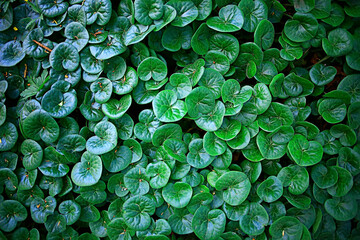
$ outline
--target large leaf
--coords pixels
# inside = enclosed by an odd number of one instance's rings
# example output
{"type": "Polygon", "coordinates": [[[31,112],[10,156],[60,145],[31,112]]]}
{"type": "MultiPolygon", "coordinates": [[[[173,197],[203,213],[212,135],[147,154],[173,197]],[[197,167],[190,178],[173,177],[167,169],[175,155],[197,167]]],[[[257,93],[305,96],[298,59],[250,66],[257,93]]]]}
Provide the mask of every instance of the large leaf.
{"type": "Polygon", "coordinates": [[[196,236],[203,240],[214,240],[219,238],[221,234],[225,231],[226,217],[223,211],[216,209],[211,210],[207,207],[203,206],[198,209],[195,213],[192,221],[192,225],[194,232],[196,236]]]}
{"type": "Polygon", "coordinates": [[[71,178],[74,183],[79,186],[90,186],[96,184],[99,180],[101,176],[102,170],[102,162],[100,157],[92,154],[89,152],[85,152],[82,156],[81,158],[81,162],[77,163],[73,168],[71,174],[71,178]]]}
{"type": "Polygon", "coordinates": [[[95,127],[94,132],[96,136],[94,136],[88,139],[86,143],[86,148],[90,153],[100,155],[108,152],[115,148],[117,144],[117,133],[115,125],[110,122],[105,121],[98,123],[95,127]]]}
{"type": "Polygon", "coordinates": [[[216,182],[216,189],[220,191],[223,191],[223,197],[224,201],[230,205],[235,206],[241,204],[246,199],[249,194],[251,186],[250,182],[247,176],[243,173],[242,172],[230,171],[231,172],[224,173],[216,182]]]}
{"type": "Polygon", "coordinates": [[[165,201],[172,206],[176,208],[182,208],[189,204],[193,191],[190,185],[186,183],[177,182],[176,184],[169,183],[164,187],[162,191],[162,195],[165,201]]]}

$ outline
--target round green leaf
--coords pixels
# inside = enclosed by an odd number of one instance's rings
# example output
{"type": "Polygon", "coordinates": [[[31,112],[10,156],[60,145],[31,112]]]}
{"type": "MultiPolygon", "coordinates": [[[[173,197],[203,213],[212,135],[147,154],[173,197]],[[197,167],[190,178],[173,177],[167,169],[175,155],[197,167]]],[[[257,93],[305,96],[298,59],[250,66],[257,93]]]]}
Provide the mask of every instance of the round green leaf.
{"type": "Polygon", "coordinates": [[[23,60],[26,55],[19,41],[10,41],[1,46],[0,51],[0,67],[11,67],[16,65],[22,60],[23,60]]]}
{"type": "Polygon", "coordinates": [[[269,203],[274,202],[280,198],[282,196],[283,192],[283,188],[282,183],[278,178],[274,176],[270,176],[258,186],[257,191],[258,196],[263,200],[269,203]]]}
{"type": "Polygon", "coordinates": [[[71,225],[75,223],[80,217],[81,209],[80,205],[76,202],[72,200],[64,200],[59,206],[59,212],[66,217],[66,225],[71,225]]]}
{"type": "Polygon", "coordinates": [[[85,47],[88,42],[89,38],[89,34],[86,29],[83,25],[77,22],[72,22],[66,26],[65,31],[64,33],[67,39],[66,38],[65,42],[70,44],[74,46],[79,52],[85,47]]]}
{"type": "Polygon", "coordinates": [[[79,186],[90,186],[96,184],[99,180],[101,176],[102,170],[102,162],[100,157],[92,154],[89,152],[84,152],[84,153],[81,158],[81,162],[75,164],[72,170],[71,174],[71,178],[74,183],[79,186]]]}
{"type": "Polygon", "coordinates": [[[337,73],[337,71],[335,67],[331,66],[326,66],[322,64],[316,64],[310,69],[309,73],[311,80],[315,85],[319,86],[323,86],[331,82],[334,78],[337,73]]]}
{"type": "Polygon", "coordinates": [[[5,232],[9,232],[13,231],[16,227],[17,223],[23,221],[27,218],[28,214],[26,208],[19,202],[15,200],[5,200],[0,203],[0,229],[5,232]]]}
{"type": "Polygon", "coordinates": [[[144,60],[139,64],[138,69],[138,75],[141,80],[146,81],[150,80],[151,78],[157,81],[163,80],[167,75],[167,68],[165,63],[159,59],[155,57],[149,57],[144,60]]]}
{"type": "Polygon", "coordinates": [[[116,128],[114,124],[110,122],[106,121],[103,121],[98,123],[95,127],[94,132],[96,136],[94,136],[88,139],[86,143],[86,148],[90,153],[100,155],[108,152],[115,148],[117,144],[117,137],[118,139],[116,128]]]}
{"type": "Polygon", "coordinates": [[[51,65],[54,69],[59,71],[64,70],[74,71],[78,68],[80,61],[80,57],[78,51],[76,47],[68,43],[63,42],[63,43],[58,44],[51,52],[49,59],[51,65]]]}
{"type": "Polygon", "coordinates": [[[312,167],[311,173],[311,177],[315,183],[318,187],[323,189],[328,188],[336,184],[338,180],[338,173],[335,168],[326,166],[320,163],[312,167]]]}
{"type": "Polygon", "coordinates": [[[242,172],[230,171],[220,176],[216,182],[216,189],[219,191],[223,191],[223,197],[224,201],[230,205],[234,206],[239,205],[243,202],[244,202],[248,195],[249,195],[251,186],[250,182],[247,176],[243,173],[242,172]]]}
{"type": "Polygon", "coordinates": [[[360,85],[358,80],[357,82],[357,80],[360,75],[356,74],[352,74],[347,76],[339,83],[339,84],[337,88],[338,90],[342,90],[348,92],[351,96],[351,103],[359,102],[360,100],[360,85]]]}
{"type": "Polygon", "coordinates": [[[312,14],[308,13],[295,13],[292,19],[287,21],[285,24],[284,28],[284,32],[288,38],[292,41],[297,42],[303,42],[307,41],[311,39],[316,35],[318,28],[318,23],[316,19],[312,14]]]}
{"type": "Polygon", "coordinates": [[[203,142],[205,151],[210,155],[213,156],[221,155],[222,154],[226,151],[227,147],[226,143],[215,135],[215,134],[211,132],[207,132],[204,136],[204,140],[203,142]]]}
{"type": "Polygon", "coordinates": [[[172,0],[166,3],[166,5],[168,5],[172,7],[176,10],[176,16],[174,20],[170,23],[174,26],[181,27],[183,27],[189,24],[194,21],[197,17],[199,13],[198,9],[197,8],[193,2],[189,0],[172,0]]]}
{"type": "Polygon", "coordinates": [[[65,13],[69,5],[68,2],[64,2],[63,0],[57,1],[56,2],[49,0],[41,0],[38,2],[39,8],[40,8],[42,13],[47,17],[55,17],[65,13]]]}
{"type": "Polygon", "coordinates": [[[211,164],[211,163],[214,159],[214,157],[210,155],[205,151],[204,146],[203,139],[197,138],[191,141],[189,145],[189,152],[187,156],[187,162],[192,166],[196,168],[204,168],[211,164]]]}
{"type": "Polygon", "coordinates": [[[125,96],[120,99],[121,100],[113,99],[112,99],[108,101],[102,105],[102,109],[103,113],[111,119],[117,119],[121,118],[130,107],[131,105],[132,100],[131,95],[125,95],[125,96]]]}
{"type": "Polygon", "coordinates": [[[36,110],[31,113],[28,116],[22,123],[23,132],[25,136],[37,141],[41,139],[42,140],[47,143],[51,143],[54,142],[58,139],[59,135],[59,127],[57,123],[47,112],[39,110],[36,110]]]}
{"type": "Polygon", "coordinates": [[[148,181],[150,177],[146,174],[146,169],[140,166],[136,166],[127,172],[124,176],[124,183],[127,189],[132,193],[136,195],[144,195],[149,192],[149,185],[148,181]]]}
{"type": "Polygon", "coordinates": [[[306,169],[297,165],[291,165],[281,169],[277,176],[277,177],[282,183],[284,187],[288,187],[290,193],[297,195],[301,194],[305,192],[309,185],[309,175],[306,169]]]}
{"type": "Polygon", "coordinates": [[[346,195],[351,189],[353,186],[353,179],[351,173],[347,170],[343,168],[336,166],[332,167],[337,171],[338,175],[338,179],[335,185],[331,186],[332,187],[327,188],[328,193],[334,197],[342,197],[346,195]]]}
{"type": "Polygon", "coordinates": [[[193,89],[190,94],[186,97],[185,101],[188,111],[189,116],[195,118],[199,118],[202,114],[206,114],[213,110],[215,106],[215,97],[213,93],[208,89],[205,87],[199,87],[194,89],[193,89]]]}
{"type": "Polygon", "coordinates": [[[164,90],[157,94],[157,95],[153,101],[154,102],[152,102],[155,115],[160,121],[165,122],[174,122],[179,120],[183,118],[187,112],[187,107],[184,101],[178,100],[176,95],[173,91],[169,90],[164,90]]]}
{"type": "Polygon", "coordinates": [[[219,12],[219,17],[212,17],[207,20],[206,23],[210,28],[220,32],[233,32],[237,31],[241,29],[244,23],[244,15],[242,11],[235,5],[228,5],[226,6],[221,8],[219,12]]]}
{"type": "Polygon", "coordinates": [[[289,239],[300,240],[302,235],[303,229],[301,222],[297,219],[293,217],[288,216],[284,216],[279,218],[275,221],[273,223],[270,227],[269,231],[272,237],[276,239],[289,239]]]}
{"type": "Polygon", "coordinates": [[[112,9],[112,4],[110,0],[97,1],[93,0],[85,0],[83,5],[84,5],[85,10],[86,14],[87,22],[88,25],[95,23],[102,26],[108,23],[111,17],[112,9]]]}
{"type": "Polygon", "coordinates": [[[259,235],[264,232],[265,228],[269,221],[269,217],[268,214],[263,206],[258,203],[249,203],[248,208],[248,213],[244,215],[240,216],[239,223],[241,230],[245,232],[247,234],[252,236],[255,235],[259,235]]]}
{"type": "Polygon", "coordinates": [[[0,126],[0,141],[1,139],[0,146],[0,151],[5,151],[9,150],[14,147],[17,141],[18,137],[18,133],[16,128],[14,124],[9,122],[7,122],[0,126]]]}
{"type": "Polygon", "coordinates": [[[272,23],[266,19],[262,19],[258,24],[254,33],[254,42],[260,47],[264,50],[265,50],[269,49],[272,45],[274,40],[275,34],[275,32],[274,27],[272,23]]]}
{"type": "Polygon", "coordinates": [[[147,1],[139,0],[135,0],[134,4],[135,12],[135,19],[141,24],[145,25],[149,25],[154,21],[152,20],[157,20],[161,18],[163,15],[163,1],[161,0],[155,0],[147,1]]]}
{"type": "Polygon", "coordinates": [[[309,166],[314,165],[321,161],[323,153],[323,149],[320,143],[319,143],[315,141],[308,141],[303,135],[299,135],[297,133],[289,143],[288,146],[288,150],[291,156],[296,163],[301,166],[309,166]]]}
{"type": "Polygon", "coordinates": [[[167,183],[170,177],[171,171],[169,167],[166,163],[162,162],[159,162],[155,163],[150,163],[146,168],[146,174],[151,177],[150,184],[151,187],[155,189],[158,189],[164,187],[167,183]]]}
{"type": "Polygon", "coordinates": [[[218,209],[213,209],[211,210],[207,207],[203,206],[198,209],[195,213],[192,222],[192,227],[197,237],[202,240],[214,240],[219,238],[221,234],[225,231],[226,217],[223,211],[222,211],[218,209]]]}
{"type": "Polygon", "coordinates": [[[356,215],[357,210],[358,206],[355,199],[353,199],[350,197],[344,197],[340,198],[335,198],[326,200],[325,205],[324,203],[325,209],[335,220],[342,221],[348,221],[354,218],[356,215]]]}
{"type": "Polygon", "coordinates": [[[260,0],[254,0],[256,1],[250,0],[243,0],[239,3],[239,7],[244,14],[244,22],[243,29],[248,32],[254,32],[260,21],[264,19],[267,19],[268,15],[268,8],[264,1],[260,0]]]}
{"type": "Polygon", "coordinates": [[[172,206],[176,208],[182,208],[186,206],[187,206],[191,199],[193,191],[190,185],[186,183],[178,182],[174,183],[176,184],[170,183],[169,183],[164,187],[162,191],[162,195],[165,201],[172,206]]]}
{"type": "Polygon", "coordinates": [[[135,230],[139,231],[147,229],[150,225],[151,223],[151,217],[150,217],[155,211],[155,207],[154,203],[150,198],[143,196],[134,196],[125,201],[123,205],[123,218],[126,224],[126,225],[135,230]]]}
{"type": "Polygon", "coordinates": [[[342,28],[337,28],[329,32],[328,37],[329,38],[323,38],[322,41],[322,46],[325,52],[328,56],[335,57],[343,56],[351,52],[353,45],[352,43],[353,39],[352,35],[346,30],[342,28]]]}

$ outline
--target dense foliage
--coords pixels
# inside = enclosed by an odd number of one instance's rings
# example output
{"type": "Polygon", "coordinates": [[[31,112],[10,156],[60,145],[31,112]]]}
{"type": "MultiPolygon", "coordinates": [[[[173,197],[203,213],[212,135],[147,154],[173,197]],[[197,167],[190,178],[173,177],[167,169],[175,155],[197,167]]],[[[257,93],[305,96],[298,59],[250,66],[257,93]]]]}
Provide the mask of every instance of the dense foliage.
{"type": "Polygon", "coordinates": [[[360,75],[360,2],[356,0],[200,0],[18,0],[0,0],[0,239],[59,240],[134,239],[149,240],[184,239],[219,240],[262,239],[360,239],[360,231],[360,75]]]}

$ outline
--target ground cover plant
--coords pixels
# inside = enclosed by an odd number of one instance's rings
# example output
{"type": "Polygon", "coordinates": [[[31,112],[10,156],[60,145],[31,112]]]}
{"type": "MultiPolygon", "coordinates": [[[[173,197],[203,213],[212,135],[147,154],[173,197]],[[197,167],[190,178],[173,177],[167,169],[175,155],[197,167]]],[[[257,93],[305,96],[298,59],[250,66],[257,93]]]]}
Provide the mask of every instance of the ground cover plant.
{"type": "Polygon", "coordinates": [[[169,0],[19,0],[0,0],[0,239],[59,240],[133,239],[148,240],[189,239],[213,240],[316,239],[360,239],[360,145],[358,140],[360,129],[360,2],[356,0],[169,0]]]}

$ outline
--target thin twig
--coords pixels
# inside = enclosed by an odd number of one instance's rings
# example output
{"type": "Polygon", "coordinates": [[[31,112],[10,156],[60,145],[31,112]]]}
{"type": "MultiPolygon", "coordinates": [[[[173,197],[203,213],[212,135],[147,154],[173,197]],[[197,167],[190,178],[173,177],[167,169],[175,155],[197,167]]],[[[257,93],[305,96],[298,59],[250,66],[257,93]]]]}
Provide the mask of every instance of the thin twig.
{"type": "Polygon", "coordinates": [[[26,78],[27,74],[27,64],[23,64],[25,65],[24,74],[24,78],[26,78]]]}
{"type": "Polygon", "coordinates": [[[35,43],[49,52],[53,51],[52,50],[46,46],[35,40],[32,41],[35,43]]]}
{"type": "Polygon", "coordinates": [[[319,64],[329,59],[330,57],[331,56],[327,56],[323,58],[314,64],[308,67],[308,69],[312,68],[314,65],[319,64]]]}

